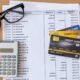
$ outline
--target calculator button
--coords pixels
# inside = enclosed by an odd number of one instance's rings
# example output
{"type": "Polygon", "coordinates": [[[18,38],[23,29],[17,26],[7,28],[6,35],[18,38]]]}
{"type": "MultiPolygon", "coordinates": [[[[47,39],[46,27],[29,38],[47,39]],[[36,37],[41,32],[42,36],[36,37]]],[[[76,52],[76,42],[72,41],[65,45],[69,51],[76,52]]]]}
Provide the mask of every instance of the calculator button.
{"type": "Polygon", "coordinates": [[[8,55],[7,58],[11,58],[11,55],[8,55]]]}
{"type": "Polygon", "coordinates": [[[4,62],[3,61],[3,65],[6,65],[8,63],[4,62]]]}
{"type": "Polygon", "coordinates": [[[15,75],[16,71],[15,69],[12,69],[12,75],[15,75]]]}
{"type": "Polygon", "coordinates": [[[3,71],[3,74],[6,75],[6,71],[3,71]]]}
{"type": "Polygon", "coordinates": [[[12,55],[12,58],[16,58],[16,56],[14,55],[12,55]]]}
{"type": "Polygon", "coordinates": [[[6,68],[6,66],[3,66],[3,68],[6,68]]]}
{"type": "Polygon", "coordinates": [[[2,58],[6,58],[6,55],[3,55],[2,58]]]}
{"type": "Polygon", "coordinates": [[[3,58],[0,58],[0,62],[4,61],[3,60],[3,58]]]}
{"type": "Polygon", "coordinates": [[[7,69],[4,69],[4,71],[7,71],[7,69]]]}
{"type": "Polygon", "coordinates": [[[3,69],[0,69],[0,73],[2,70],[3,69]]]}
{"type": "Polygon", "coordinates": [[[2,71],[0,74],[2,75],[3,73],[2,71]]]}
{"type": "Polygon", "coordinates": [[[1,70],[0,73],[1,75],[1,70]]]}
{"type": "Polygon", "coordinates": [[[12,62],[12,65],[16,65],[16,62],[12,62]]]}
{"type": "Polygon", "coordinates": [[[16,59],[12,59],[12,61],[16,61],[16,59]]]}
{"type": "Polygon", "coordinates": [[[5,61],[8,60],[4,58],[3,60],[5,61]]]}
{"type": "Polygon", "coordinates": [[[12,66],[12,68],[16,68],[16,66],[12,66]]]}
{"type": "Polygon", "coordinates": [[[1,66],[0,64],[0,68],[3,68],[2,64],[1,66]]]}
{"type": "Polygon", "coordinates": [[[9,71],[8,70],[7,75],[11,75],[11,72],[9,71]]]}
{"type": "Polygon", "coordinates": [[[8,60],[7,58],[7,61],[11,61],[10,57],[8,60]]]}
{"type": "Polygon", "coordinates": [[[0,67],[2,64],[2,62],[0,62],[0,67]]]}
{"type": "Polygon", "coordinates": [[[6,63],[9,65],[11,65],[11,62],[6,63]]]}
{"type": "Polygon", "coordinates": [[[11,69],[7,69],[8,72],[12,70],[11,69]]]}
{"type": "Polygon", "coordinates": [[[8,66],[7,67],[7,68],[11,68],[11,65],[10,65],[8,66]]]}

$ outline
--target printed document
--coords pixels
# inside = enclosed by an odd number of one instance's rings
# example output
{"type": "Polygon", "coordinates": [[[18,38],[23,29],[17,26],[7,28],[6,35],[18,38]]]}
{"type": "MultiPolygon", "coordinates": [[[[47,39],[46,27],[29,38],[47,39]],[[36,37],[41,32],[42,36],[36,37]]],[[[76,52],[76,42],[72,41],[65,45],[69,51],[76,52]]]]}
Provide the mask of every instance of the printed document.
{"type": "MultiPolygon", "coordinates": [[[[19,55],[18,72],[18,77],[14,78],[7,78],[7,80],[42,80],[80,80],[80,59],[78,59],[66,57],[59,56],[48,54],[49,43],[50,41],[49,32],[55,30],[60,30],[74,25],[78,25],[79,23],[79,5],[77,4],[54,4],[54,6],[51,2],[51,4],[46,3],[31,3],[23,2],[25,6],[25,13],[26,13],[24,18],[20,21],[16,23],[12,24],[6,23],[8,22],[3,21],[3,40],[10,40],[18,41],[19,43],[19,55]],[[27,14],[28,11],[31,14],[27,14]]],[[[4,10],[10,7],[10,6],[3,6],[3,10],[4,10]]],[[[11,3],[15,5],[18,2],[14,1],[11,3]]],[[[11,14],[10,17],[12,16],[11,14]]]]}

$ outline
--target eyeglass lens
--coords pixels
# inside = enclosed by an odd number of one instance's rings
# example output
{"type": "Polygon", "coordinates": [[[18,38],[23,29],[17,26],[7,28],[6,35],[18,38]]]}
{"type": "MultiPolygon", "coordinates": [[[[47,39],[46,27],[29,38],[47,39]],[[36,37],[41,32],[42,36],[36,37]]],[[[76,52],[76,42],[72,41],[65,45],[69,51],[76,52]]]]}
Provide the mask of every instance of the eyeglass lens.
{"type": "Polygon", "coordinates": [[[5,16],[5,18],[8,22],[13,23],[11,22],[16,22],[21,19],[22,19],[22,18],[24,14],[23,10],[20,6],[19,8],[13,9],[7,12],[5,16]]]}

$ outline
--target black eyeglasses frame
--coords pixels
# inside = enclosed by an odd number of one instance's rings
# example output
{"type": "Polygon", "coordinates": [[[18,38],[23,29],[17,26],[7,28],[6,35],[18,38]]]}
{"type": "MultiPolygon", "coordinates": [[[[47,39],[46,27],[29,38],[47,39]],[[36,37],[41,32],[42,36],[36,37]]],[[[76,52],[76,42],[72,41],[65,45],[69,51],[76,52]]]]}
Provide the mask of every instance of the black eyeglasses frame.
{"type": "Polygon", "coordinates": [[[24,16],[24,5],[25,4],[21,3],[8,9],[0,13],[1,17],[0,20],[4,19],[6,21],[9,23],[14,23],[20,21],[24,16]],[[16,21],[12,22],[8,21],[7,17],[6,19],[5,16],[8,12],[13,10],[14,9],[19,8],[17,7],[21,7],[23,12],[22,11],[23,16],[19,19],[16,21]]]}

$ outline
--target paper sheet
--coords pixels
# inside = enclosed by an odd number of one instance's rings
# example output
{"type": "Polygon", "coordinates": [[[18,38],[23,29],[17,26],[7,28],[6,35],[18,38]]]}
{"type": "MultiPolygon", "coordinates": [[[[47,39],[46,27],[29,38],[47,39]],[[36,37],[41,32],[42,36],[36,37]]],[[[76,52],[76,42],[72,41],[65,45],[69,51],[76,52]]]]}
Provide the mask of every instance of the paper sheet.
{"type": "MultiPolygon", "coordinates": [[[[4,21],[3,28],[3,39],[6,40],[16,40],[20,42],[20,45],[20,46],[22,49],[20,49],[19,57],[22,58],[27,57],[27,61],[24,61],[24,63],[19,61],[20,62],[20,66],[24,67],[23,68],[19,70],[24,70],[25,67],[27,71],[27,72],[25,71],[26,74],[23,74],[23,71],[19,72],[18,76],[27,77],[26,80],[79,80],[80,78],[80,60],[66,57],[57,56],[48,54],[49,40],[49,31],[56,30],[64,29],[66,27],[70,27],[70,26],[79,24],[79,5],[77,4],[58,4],[52,5],[54,4],[40,4],[23,2],[25,6],[25,12],[29,11],[30,12],[33,14],[25,15],[25,16],[20,22],[13,24],[9,24],[5,22],[4,21]],[[21,37],[17,38],[18,34],[17,36],[18,33],[20,36],[21,37]],[[18,31],[21,31],[21,33],[16,32],[18,31]],[[21,46],[21,45],[25,45],[23,47],[21,46]],[[21,52],[24,51],[24,54],[21,52]],[[20,35],[24,34],[23,35],[23,36],[20,35]],[[23,48],[24,47],[25,47],[24,50],[23,48]],[[20,40],[23,39],[25,40],[20,40]]],[[[11,6],[4,6],[3,8],[4,10],[11,6]]],[[[9,80],[14,80],[14,78],[10,79],[6,79],[9,80]]],[[[14,3],[17,4],[17,2],[14,3]]],[[[24,80],[23,77],[22,80],[24,80]]],[[[18,78],[17,80],[19,80],[18,78]]]]}

